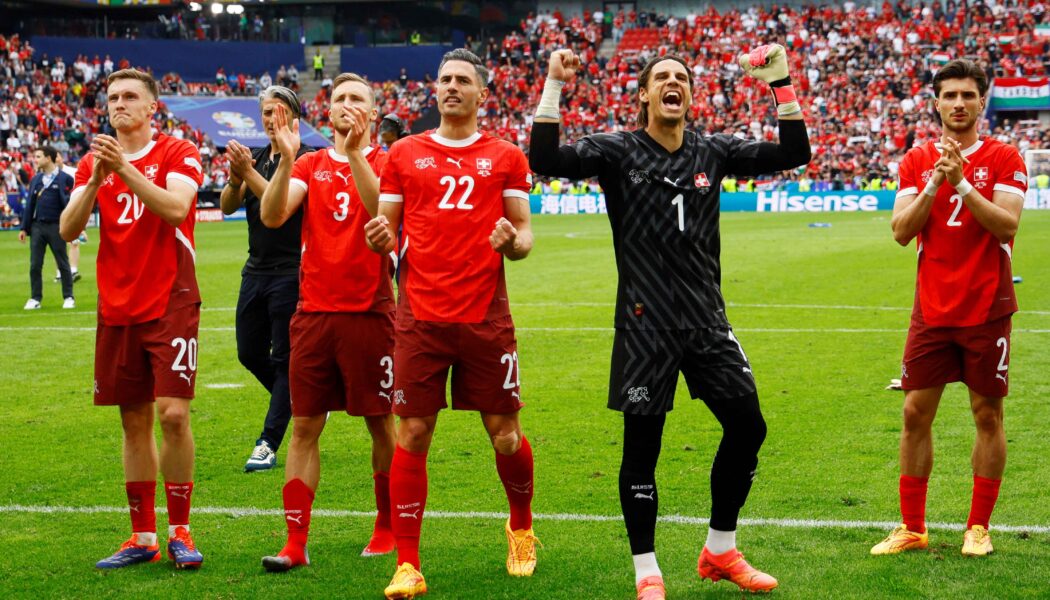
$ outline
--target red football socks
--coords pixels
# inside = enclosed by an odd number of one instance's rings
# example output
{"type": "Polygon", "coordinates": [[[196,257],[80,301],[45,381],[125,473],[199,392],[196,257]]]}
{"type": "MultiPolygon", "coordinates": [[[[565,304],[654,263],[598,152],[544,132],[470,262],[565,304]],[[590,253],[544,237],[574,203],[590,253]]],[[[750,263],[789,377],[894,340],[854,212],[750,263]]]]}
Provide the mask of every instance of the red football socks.
{"type": "Polygon", "coordinates": [[[426,502],[428,484],[426,467],[427,453],[411,453],[398,445],[393,456],[389,479],[392,524],[397,546],[398,564],[411,563],[416,569],[420,569],[419,540],[422,520],[426,502]]]}
{"type": "Polygon", "coordinates": [[[156,481],[136,481],[134,482],[126,482],[126,490],[133,533],[156,533],[155,503],[156,487],[156,481]]]}
{"type": "Polygon", "coordinates": [[[980,525],[987,529],[989,525],[990,517],[996,503],[999,494],[1001,479],[989,479],[974,475],[973,491],[970,514],[967,523],[967,530],[976,525],[980,525]]]}
{"type": "Polygon", "coordinates": [[[496,452],[496,466],[507,495],[510,509],[510,526],[512,530],[523,530],[531,528],[532,524],[531,501],[533,497],[533,454],[528,440],[523,437],[520,448],[512,455],[506,455],[496,452]]]}
{"type": "Polygon", "coordinates": [[[901,474],[899,482],[900,503],[902,519],[908,530],[917,533],[922,533],[926,532],[925,519],[925,513],[928,483],[928,477],[915,477],[901,474]]]}
{"type": "Polygon", "coordinates": [[[165,482],[165,488],[168,511],[168,519],[169,525],[188,525],[193,487],[193,481],[184,483],[177,483],[165,482]]]}
{"type": "Polygon", "coordinates": [[[295,546],[301,549],[305,547],[308,537],[312,504],[316,493],[308,487],[301,479],[296,478],[287,482],[282,490],[285,519],[288,531],[288,546],[295,546]]]}

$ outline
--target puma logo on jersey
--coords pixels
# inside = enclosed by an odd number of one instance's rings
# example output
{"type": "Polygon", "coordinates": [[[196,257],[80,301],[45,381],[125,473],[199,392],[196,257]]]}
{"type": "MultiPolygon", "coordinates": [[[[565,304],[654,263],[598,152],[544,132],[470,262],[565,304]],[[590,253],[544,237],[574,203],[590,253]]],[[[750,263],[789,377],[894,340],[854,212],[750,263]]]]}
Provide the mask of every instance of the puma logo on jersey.
{"type": "Polygon", "coordinates": [[[748,367],[742,367],[742,372],[747,373],[752,373],[752,370],[748,367]]]}
{"type": "Polygon", "coordinates": [[[385,399],[389,402],[391,401],[391,397],[389,393],[380,391],[378,394],[381,397],[385,399]]]}
{"type": "Polygon", "coordinates": [[[1005,383],[1007,382],[1007,378],[1005,375],[998,373],[994,376],[998,379],[1001,379],[1005,383]]]}
{"type": "Polygon", "coordinates": [[[664,181],[674,186],[678,186],[678,178],[677,178],[673,181],[669,178],[665,176],[664,181]]]}
{"type": "Polygon", "coordinates": [[[429,168],[436,168],[436,162],[434,157],[423,157],[415,160],[415,165],[417,169],[422,170],[429,168]]]}
{"type": "Polygon", "coordinates": [[[519,393],[515,391],[516,392],[511,392],[511,396],[514,398],[519,398],[520,400],[520,396],[519,393]]]}
{"type": "Polygon", "coordinates": [[[646,499],[652,501],[654,500],[655,490],[647,495],[640,493],[635,493],[634,498],[637,499],[646,499]]]}
{"type": "Polygon", "coordinates": [[[450,157],[447,157],[447,162],[453,164],[457,166],[457,168],[462,168],[461,164],[463,159],[456,160],[450,157]]]}
{"type": "Polygon", "coordinates": [[[352,171],[351,173],[344,176],[341,172],[335,170],[334,174],[338,176],[344,181],[344,185],[348,185],[349,184],[349,180],[352,176],[352,171]]]}
{"type": "Polygon", "coordinates": [[[302,516],[303,515],[294,516],[286,514],[286,520],[292,522],[296,523],[297,525],[302,526],[301,520],[302,516]]]}
{"type": "Polygon", "coordinates": [[[173,489],[174,490],[169,490],[169,494],[174,497],[176,497],[188,500],[189,498],[189,491],[185,490],[181,493],[173,489]]]}
{"type": "Polygon", "coordinates": [[[184,379],[186,380],[188,385],[192,385],[192,374],[180,373],[179,372],[179,377],[184,379]]]}
{"type": "Polygon", "coordinates": [[[400,512],[398,516],[400,518],[407,518],[418,519],[419,509],[417,509],[411,513],[407,512],[400,512]]]}
{"type": "Polygon", "coordinates": [[[137,504],[130,505],[129,507],[131,511],[136,513],[140,512],[140,504],[136,503],[137,504]]]}

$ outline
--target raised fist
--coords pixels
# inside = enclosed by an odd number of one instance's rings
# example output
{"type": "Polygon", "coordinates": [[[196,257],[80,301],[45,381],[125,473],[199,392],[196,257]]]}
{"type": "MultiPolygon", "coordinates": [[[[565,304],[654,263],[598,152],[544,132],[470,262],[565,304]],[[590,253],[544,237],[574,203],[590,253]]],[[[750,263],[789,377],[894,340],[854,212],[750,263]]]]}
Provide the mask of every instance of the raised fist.
{"type": "Polygon", "coordinates": [[[576,74],[581,68],[581,60],[572,50],[566,49],[560,49],[553,52],[549,61],[548,74],[548,78],[564,82],[567,82],[574,78],[576,74]]]}
{"type": "Polygon", "coordinates": [[[745,72],[756,78],[771,84],[789,77],[786,49],[778,44],[771,44],[757,47],[748,53],[739,54],[738,62],[745,72]]]}

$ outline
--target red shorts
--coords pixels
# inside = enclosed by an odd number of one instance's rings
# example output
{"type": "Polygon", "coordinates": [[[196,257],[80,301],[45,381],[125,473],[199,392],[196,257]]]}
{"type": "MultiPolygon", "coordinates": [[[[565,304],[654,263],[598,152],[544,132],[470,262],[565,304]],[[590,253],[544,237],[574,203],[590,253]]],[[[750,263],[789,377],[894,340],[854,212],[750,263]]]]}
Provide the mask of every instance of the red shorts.
{"type": "Polygon", "coordinates": [[[520,382],[514,325],[511,317],[507,316],[490,321],[475,324],[417,321],[409,318],[398,321],[396,328],[394,413],[400,416],[430,416],[448,406],[445,395],[448,372],[452,371],[452,408],[456,410],[470,410],[493,414],[508,414],[518,411],[523,405],[520,398],[520,382]]]}
{"type": "Polygon", "coordinates": [[[159,319],[133,325],[117,326],[98,324],[96,334],[94,404],[127,406],[154,401],[156,397],[194,398],[196,384],[200,304],[189,304],[169,311],[159,319]]]}
{"type": "Polygon", "coordinates": [[[290,346],[289,382],[293,416],[316,416],[327,412],[344,410],[352,416],[373,416],[390,414],[393,382],[393,314],[369,313],[326,313],[297,311],[290,321],[290,346]]]}
{"type": "Polygon", "coordinates": [[[902,390],[925,389],[961,380],[972,390],[984,396],[994,398],[1005,397],[1008,393],[1008,371],[1011,325],[1011,317],[1007,316],[981,325],[955,328],[949,327],[929,327],[913,324],[909,330],[902,365],[902,390]]]}

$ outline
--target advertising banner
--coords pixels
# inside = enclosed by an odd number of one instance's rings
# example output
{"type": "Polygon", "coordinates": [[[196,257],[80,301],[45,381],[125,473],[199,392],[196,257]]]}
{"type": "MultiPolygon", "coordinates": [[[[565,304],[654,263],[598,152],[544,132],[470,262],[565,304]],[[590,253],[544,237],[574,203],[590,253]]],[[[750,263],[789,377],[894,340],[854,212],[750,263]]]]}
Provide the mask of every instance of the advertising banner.
{"type": "MultiPolygon", "coordinates": [[[[186,121],[192,126],[205,132],[218,147],[225,147],[229,141],[233,140],[252,148],[266,146],[269,142],[261,120],[258,99],[249,97],[227,98],[199,96],[162,96],[161,100],[177,117],[186,121]]],[[[316,148],[328,147],[332,144],[308,123],[300,120],[300,133],[303,144],[316,148]]]]}

